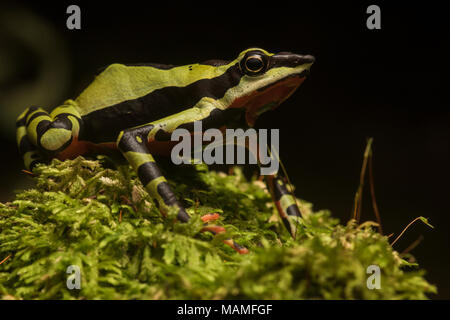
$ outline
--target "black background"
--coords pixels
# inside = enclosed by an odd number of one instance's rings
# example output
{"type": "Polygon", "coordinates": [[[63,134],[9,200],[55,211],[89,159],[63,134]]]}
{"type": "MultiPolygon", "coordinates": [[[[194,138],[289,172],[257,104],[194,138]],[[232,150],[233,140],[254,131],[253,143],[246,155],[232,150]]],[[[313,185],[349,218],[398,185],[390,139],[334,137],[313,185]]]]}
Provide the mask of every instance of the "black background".
{"type": "MultiPolygon", "coordinates": [[[[173,64],[185,64],[211,59],[233,59],[246,47],[259,46],[271,52],[286,51],[313,55],[317,58],[309,77],[295,94],[274,112],[264,114],[257,122],[257,128],[280,128],[280,154],[299,197],[313,203],[316,209],[328,209],[344,223],[349,219],[358,182],[366,138],[373,137],[375,188],[385,233],[398,235],[411,220],[418,216],[428,217],[435,230],[417,223],[394,246],[400,252],[421,235],[425,238],[413,252],[422,268],[427,270],[427,279],[438,286],[439,294],[433,298],[450,298],[449,259],[450,234],[448,227],[450,213],[448,208],[449,148],[450,131],[448,105],[443,102],[444,74],[444,41],[448,39],[448,24],[443,6],[429,1],[418,4],[404,1],[394,5],[378,1],[353,3],[347,2],[331,3],[311,1],[193,2],[183,5],[177,2],[93,2],[72,2],[21,4],[49,22],[54,29],[64,37],[69,53],[72,71],[68,96],[74,98],[92,79],[97,68],[113,63],[151,62],[173,64]],[[77,4],[81,6],[82,30],[67,30],[66,25],[68,4],[77,4]],[[378,4],[381,9],[382,30],[367,30],[366,25],[368,4],[378,4]]],[[[2,201],[11,200],[13,196],[8,187],[8,181],[23,179],[21,159],[16,155],[14,132],[2,138],[2,201]]],[[[365,192],[362,220],[374,220],[369,193],[365,192]]]]}

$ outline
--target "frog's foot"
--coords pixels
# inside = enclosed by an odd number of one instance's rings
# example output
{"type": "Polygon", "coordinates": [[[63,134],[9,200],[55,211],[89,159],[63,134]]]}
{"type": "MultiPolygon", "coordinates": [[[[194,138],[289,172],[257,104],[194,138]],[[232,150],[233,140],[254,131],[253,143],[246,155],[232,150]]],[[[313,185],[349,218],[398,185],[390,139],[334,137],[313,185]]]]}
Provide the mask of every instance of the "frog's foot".
{"type": "MultiPolygon", "coordinates": [[[[212,214],[207,214],[201,217],[202,221],[206,222],[203,228],[202,227],[201,232],[206,232],[204,231],[210,232],[215,235],[225,232],[226,230],[224,227],[216,225],[208,225],[208,223],[207,222],[216,220],[221,216],[217,213],[210,213],[212,214]]],[[[224,243],[232,248],[236,251],[241,254],[245,254],[250,253],[248,249],[236,243],[233,239],[227,239],[223,241],[224,243]]]]}

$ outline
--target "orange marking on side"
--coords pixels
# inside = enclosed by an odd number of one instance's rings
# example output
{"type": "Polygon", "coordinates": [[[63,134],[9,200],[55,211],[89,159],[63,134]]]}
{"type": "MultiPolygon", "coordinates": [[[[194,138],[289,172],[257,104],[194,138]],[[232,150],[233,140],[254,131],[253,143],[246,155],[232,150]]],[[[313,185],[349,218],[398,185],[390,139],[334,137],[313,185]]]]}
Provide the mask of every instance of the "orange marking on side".
{"type": "Polygon", "coordinates": [[[179,141],[151,141],[148,145],[149,150],[151,154],[153,154],[165,156],[169,157],[172,149],[175,145],[179,143],[179,141]]]}
{"type": "MultiPolygon", "coordinates": [[[[148,147],[151,154],[164,156],[169,157],[170,157],[173,147],[182,141],[159,141],[153,140],[148,142],[148,147]]],[[[194,136],[200,134],[195,132],[190,132],[191,138],[191,145],[195,144],[194,143],[194,136]]],[[[223,126],[218,129],[223,133],[225,133],[226,127],[227,126],[223,126]]],[[[206,144],[210,143],[209,141],[205,141],[201,138],[202,144],[206,144]]]]}
{"type": "Polygon", "coordinates": [[[117,150],[117,146],[115,142],[99,143],[98,144],[88,141],[78,140],[78,137],[73,137],[72,143],[68,147],[57,154],[56,158],[62,161],[69,159],[73,159],[80,155],[84,155],[90,153],[96,153],[100,154],[109,151],[113,150],[117,150]]]}
{"type": "Polygon", "coordinates": [[[59,151],[58,155],[55,157],[62,161],[75,158],[80,155],[87,153],[89,149],[87,144],[82,142],[78,140],[78,137],[73,137],[72,143],[66,148],[60,152],[59,151]]]}

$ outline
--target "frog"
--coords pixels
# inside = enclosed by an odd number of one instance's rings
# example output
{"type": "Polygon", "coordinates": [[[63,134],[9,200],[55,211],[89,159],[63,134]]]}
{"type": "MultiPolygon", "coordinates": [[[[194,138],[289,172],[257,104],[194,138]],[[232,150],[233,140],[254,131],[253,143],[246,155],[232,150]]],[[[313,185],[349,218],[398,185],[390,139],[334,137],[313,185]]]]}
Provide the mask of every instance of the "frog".
{"type": "MultiPolygon", "coordinates": [[[[48,113],[43,107],[31,106],[19,115],[16,122],[16,135],[18,148],[26,169],[31,171],[38,163],[48,163],[53,157],[62,161],[86,155],[99,155],[114,151],[122,155],[135,171],[140,181],[163,215],[174,212],[177,220],[184,224],[192,218],[168,183],[155,159],[159,155],[167,156],[173,146],[171,135],[176,129],[184,128],[194,135],[194,122],[201,122],[203,129],[216,128],[226,129],[228,125],[239,123],[247,127],[254,127],[257,119],[264,112],[275,109],[296,91],[309,74],[315,59],[313,55],[302,55],[286,51],[272,53],[260,48],[252,47],[241,52],[232,60],[212,60],[184,65],[174,65],[151,63],[128,64],[114,63],[99,71],[92,82],[74,99],[68,99],[48,113]]],[[[288,190],[286,177],[276,172],[265,176],[265,182],[283,224],[294,239],[296,234],[296,225],[301,217],[300,210],[292,190],[288,190]]],[[[217,234],[227,231],[223,228],[209,223],[219,218],[217,212],[202,216],[204,226],[202,230],[217,234]]],[[[228,238],[225,243],[241,254],[248,253],[248,249],[228,238]]]]}

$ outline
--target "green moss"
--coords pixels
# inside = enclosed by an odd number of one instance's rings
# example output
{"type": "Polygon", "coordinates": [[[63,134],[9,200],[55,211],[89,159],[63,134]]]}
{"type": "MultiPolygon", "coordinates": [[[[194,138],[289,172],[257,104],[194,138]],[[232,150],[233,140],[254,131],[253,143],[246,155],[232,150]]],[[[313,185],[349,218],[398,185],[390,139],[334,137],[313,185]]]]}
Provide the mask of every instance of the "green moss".
{"type": "Polygon", "coordinates": [[[424,299],[437,290],[425,280],[422,271],[402,260],[389,244],[387,238],[374,231],[370,224],[356,225],[351,222],[343,226],[326,211],[313,212],[311,205],[303,201],[301,205],[303,216],[296,240],[292,240],[279,221],[270,197],[264,187],[256,180],[248,181],[239,169],[235,168],[233,176],[209,171],[203,166],[195,166],[195,172],[177,169],[177,173],[169,180],[178,195],[182,195],[192,220],[185,224],[175,222],[174,216],[162,217],[129,166],[121,166],[116,169],[104,169],[105,160],[90,161],[80,157],[74,160],[61,162],[55,159],[50,166],[42,165],[35,169],[36,188],[18,193],[13,203],[0,204],[0,261],[6,259],[0,266],[0,296],[5,298],[44,299],[314,299],[424,299]],[[213,238],[211,234],[199,232],[202,227],[200,216],[212,212],[220,212],[221,218],[217,223],[227,228],[227,233],[213,238]],[[78,265],[81,270],[81,290],[69,290],[66,286],[67,276],[66,270],[69,265],[78,265]],[[378,265],[381,270],[381,289],[369,290],[365,284],[369,275],[365,272],[369,265],[378,265]],[[247,255],[239,255],[221,241],[229,236],[252,251],[247,255]]]}

